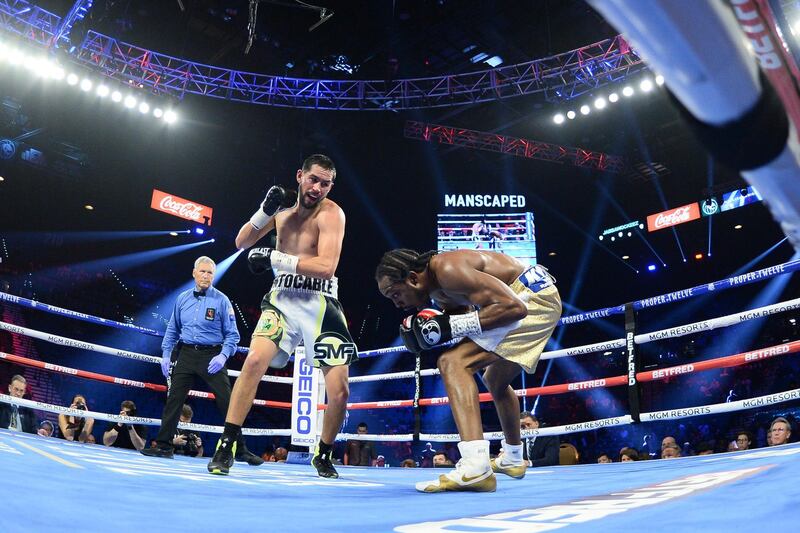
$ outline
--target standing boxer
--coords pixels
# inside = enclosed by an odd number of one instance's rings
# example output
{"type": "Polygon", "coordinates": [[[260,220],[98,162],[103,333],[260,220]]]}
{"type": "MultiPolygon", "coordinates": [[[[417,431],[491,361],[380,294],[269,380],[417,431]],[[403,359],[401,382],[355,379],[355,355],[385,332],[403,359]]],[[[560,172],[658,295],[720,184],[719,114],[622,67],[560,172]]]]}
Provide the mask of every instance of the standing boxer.
{"type": "Polygon", "coordinates": [[[323,430],[312,461],[320,477],[338,478],[331,461],[332,445],[343,420],[349,395],[348,366],[358,358],[356,347],[352,340],[339,302],[335,272],[339,261],[345,226],[345,217],[341,208],[327,197],[334,183],[336,172],[333,161],[325,155],[309,156],[295,175],[300,190],[296,193],[277,186],[270,188],[261,206],[236,236],[236,247],[243,248],[251,246],[273,229],[277,230],[277,248],[254,248],[247,254],[253,273],[264,273],[271,267],[276,275],[272,288],[262,300],[262,313],[253,333],[248,357],[234,386],[224,431],[208,469],[212,474],[227,474],[233,463],[236,439],[254,398],[258,384],[271,362],[275,359],[273,366],[284,366],[299,343],[303,341],[308,363],[323,370],[328,401],[323,422],[323,430]]]}
{"type": "Polygon", "coordinates": [[[422,310],[403,321],[400,328],[401,337],[409,350],[417,353],[458,337],[465,337],[458,344],[445,350],[438,360],[438,367],[444,380],[449,402],[461,439],[458,445],[462,458],[454,470],[430,482],[417,483],[416,488],[422,492],[471,491],[488,492],[496,489],[495,471],[517,478],[525,477],[526,464],[523,459],[519,420],[519,401],[510,384],[523,370],[533,373],[543,350],[561,314],[561,301],[553,279],[541,265],[527,267],[514,258],[495,252],[464,250],[420,253],[407,249],[397,249],[385,253],[375,271],[379,291],[399,308],[422,310]],[[476,385],[472,374],[485,368],[482,379],[492,395],[505,437],[502,444],[504,452],[496,461],[489,461],[489,441],[484,440],[476,385]],[[426,308],[432,300],[444,310],[444,314],[426,308]]]}

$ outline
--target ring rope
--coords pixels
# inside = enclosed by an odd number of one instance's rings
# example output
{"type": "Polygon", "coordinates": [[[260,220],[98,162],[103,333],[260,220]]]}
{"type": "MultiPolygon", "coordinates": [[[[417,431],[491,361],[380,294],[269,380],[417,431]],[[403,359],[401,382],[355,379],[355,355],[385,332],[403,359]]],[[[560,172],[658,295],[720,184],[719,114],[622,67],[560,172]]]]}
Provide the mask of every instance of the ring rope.
{"type": "MultiPolygon", "coordinates": [[[[744,274],[734,276],[706,284],[653,297],[633,301],[634,310],[639,310],[679,301],[709,293],[769,279],[776,276],[800,270],[800,258],[787,262],[744,274]]],[[[133,324],[123,323],[38,302],[22,297],[0,292],[0,300],[21,305],[25,307],[80,320],[155,336],[163,336],[162,332],[133,324]]],[[[624,313],[624,304],[562,317],[557,325],[566,325],[624,313]]],[[[359,352],[359,357],[368,357],[407,350],[403,347],[391,347],[359,352]]],[[[239,346],[238,352],[247,352],[249,348],[239,346]]]]}
{"type": "MultiPolygon", "coordinates": [[[[50,343],[79,349],[89,351],[151,363],[160,364],[162,358],[154,356],[123,350],[51,334],[36,330],[0,321],[0,330],[4,330],[14,334],[23,335],[45,341],[50,343]]],[[[293,381],[291,377],[271,376],[265,375],[261,377],[261,381],[278,383],[291,384],[293,381]]],[[[227,369],[228,375],[236,377],[240,376],[240,371],[227,369]]]]}
{"type": "MultiPolygon", "coordinates": [[[[93,372],[81,370],[31,359],[16,355],[0,352],[0,359],[22,365],[93,380],[98,381],[162,392],[166,392],[168,388],[164,385],[144,382],[111,376],[93,372]]],[[[254,399],[252,404],[261,406],[288,409],[292,407],[291,403],[254,399]]],[[[215,395],[209,392],[190,390],[187,395],[211,400],[215,400],[215,395]]]]}

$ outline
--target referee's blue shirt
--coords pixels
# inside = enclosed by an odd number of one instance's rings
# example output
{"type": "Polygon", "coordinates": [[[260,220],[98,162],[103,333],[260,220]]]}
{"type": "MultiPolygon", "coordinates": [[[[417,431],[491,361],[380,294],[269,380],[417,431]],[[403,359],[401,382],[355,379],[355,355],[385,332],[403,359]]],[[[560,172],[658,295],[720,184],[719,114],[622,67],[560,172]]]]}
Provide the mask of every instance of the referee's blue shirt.
{"type": "Polygon", "coordinates": [[[212,345],[223,345],[221,353],[228,357],[235,353],[240,339],[233,308],[227,296],[212,286],[202,294],[195,296],[196,289],[190,289],[183,292],[178,296],[162,342],[162,351],[164,356],[168,357],[179,340],[185,344],[212,345]]]}

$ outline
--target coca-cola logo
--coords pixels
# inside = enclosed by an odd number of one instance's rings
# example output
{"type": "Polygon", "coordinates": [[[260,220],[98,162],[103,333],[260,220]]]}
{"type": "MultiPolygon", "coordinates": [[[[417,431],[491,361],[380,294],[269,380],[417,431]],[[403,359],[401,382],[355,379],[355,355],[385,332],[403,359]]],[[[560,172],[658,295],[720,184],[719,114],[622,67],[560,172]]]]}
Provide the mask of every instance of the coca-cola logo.
{"type": "Polygon", "coordinates": [[[659,229],[688,221],[690,218],[690,206],[685,206],[668,213],[662,213],[657,216],[655,223],[656,228],[659,229]]]}
{"type": "Polygon", "coordinates": [[[161,201],[159,205],[162,210],[171,212],[185,218],[188,218],[195,221],[199,221],[201,218],[202,206],[189,202],[182,203],[175,200],[170,196],[165,196],[161,201]]]}

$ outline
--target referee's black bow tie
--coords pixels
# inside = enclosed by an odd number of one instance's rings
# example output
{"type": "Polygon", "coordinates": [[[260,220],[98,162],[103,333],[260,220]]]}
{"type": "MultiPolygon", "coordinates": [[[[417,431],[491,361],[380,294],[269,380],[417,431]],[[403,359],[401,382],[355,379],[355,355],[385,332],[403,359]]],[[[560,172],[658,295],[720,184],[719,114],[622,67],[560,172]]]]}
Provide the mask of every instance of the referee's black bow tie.
{"type": "Polygon", "coordinates": [[[193,291],[193,293],[194,297],[198,298],[201,296],[205,296],[206,292],[204,291],[193,291]]]}

